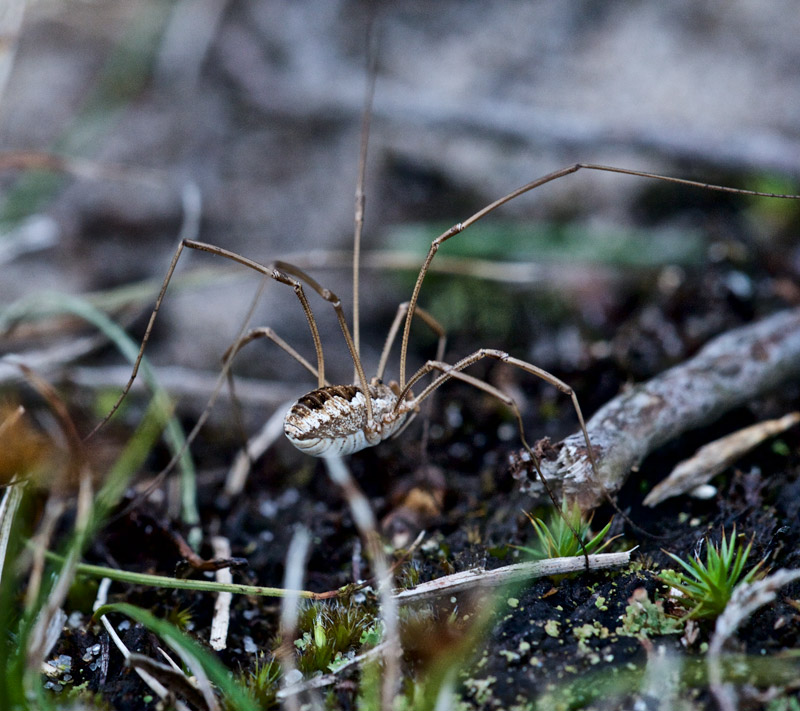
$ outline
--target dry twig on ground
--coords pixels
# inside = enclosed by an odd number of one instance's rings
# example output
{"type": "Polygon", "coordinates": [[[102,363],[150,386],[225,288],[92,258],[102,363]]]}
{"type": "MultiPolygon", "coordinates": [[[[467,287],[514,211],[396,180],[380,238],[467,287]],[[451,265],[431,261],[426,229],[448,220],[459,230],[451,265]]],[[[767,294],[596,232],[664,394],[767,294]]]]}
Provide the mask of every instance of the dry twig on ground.
{"type": "MultiPolygon", "coordinates": [[[[602,503],[607,493],[619,491],[630,472],[638,467],[648,454],[686,431],[709,424],[726,412],[774,389],[785,382],[800,375],[800,308],[777,313],[754,324],[730,331],[711,341],[693,358],[627,390],[601,408],[587,424],[588,433],[594,449],[602,482],[595,481],[582,433],[573,434],[556,446],[557,457],[542,461],[542,470],[550,482],[562,484],[564,495],[578,502],[583,510],[589,510],[602,503]]],[[[514,475],[520,480],[523,492],[536,492],[540,487],[539,482],[529,477],[526,453],[522,452],[517,458],[514,475]]]]}

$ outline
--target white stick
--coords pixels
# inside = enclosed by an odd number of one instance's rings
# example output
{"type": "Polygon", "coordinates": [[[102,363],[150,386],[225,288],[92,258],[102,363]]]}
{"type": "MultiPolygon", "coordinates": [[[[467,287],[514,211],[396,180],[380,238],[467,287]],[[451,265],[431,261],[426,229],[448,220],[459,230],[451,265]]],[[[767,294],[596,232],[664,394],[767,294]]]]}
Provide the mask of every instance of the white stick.
{"type": "MultiPolygon", "coordinates": [[[[230,607],[233,595],[229,592],[219,592],[215,602],[210,634],[210,645],[215,651],[220,651],[226,648],[226,642],[230,618],[230,607]]],[[[230,543],[227,538],[220,536],[213,536],[211,542],[214,558],[228,559],[231,557],[230,543]]],[[[230,568],[225,567],[216,571],[215,576],[217,582],[230,585],[233,581],[230,568]]]]}
{"type": "MultiPolygon", "coordinates": [[[[546,576],[561,575],[585,570],[585,560],[583,556],[557,558],[514,564],[491,570],[475,568],[439,578],[396,593],[394,597],[401,604],[419,601],[446,594],[452,594],[464,591],[508,585],[546,576]]],[[[591,570],[598,570],[629,565],[633,548],[628,552],[588,555],[591,570]]]]}

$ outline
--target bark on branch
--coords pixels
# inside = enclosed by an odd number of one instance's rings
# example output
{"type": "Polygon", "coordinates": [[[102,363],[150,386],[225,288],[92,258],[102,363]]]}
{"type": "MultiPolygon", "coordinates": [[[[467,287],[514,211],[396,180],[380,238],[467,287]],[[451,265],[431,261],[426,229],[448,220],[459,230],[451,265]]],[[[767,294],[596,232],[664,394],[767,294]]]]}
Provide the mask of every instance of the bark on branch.
{"type": "MultiPolygon", "coordinates": [[[[602,486],[594,480],[583,436],[577,432],[550,449],[555,454],[542,460],[542,469],[549,482],[562,487],[564,495],[577,501],[583,510],[590,510],[605,500],[604,488],[612,494],[620,489],[627,477],[652,451],[689,430],[709,424],[728,411],[768,392],[800,374],[800,307],[777,313],[756,323],[726,333],[711,341],[693,358],[625,391],[601,408],[587,424],[588,433],[596,455],[602,486]]],[[[526,453],[520,452],[513,463],[513,474],[519,481],[523,492],[537,493],[542,487],[530,469],[526,453]]]]}

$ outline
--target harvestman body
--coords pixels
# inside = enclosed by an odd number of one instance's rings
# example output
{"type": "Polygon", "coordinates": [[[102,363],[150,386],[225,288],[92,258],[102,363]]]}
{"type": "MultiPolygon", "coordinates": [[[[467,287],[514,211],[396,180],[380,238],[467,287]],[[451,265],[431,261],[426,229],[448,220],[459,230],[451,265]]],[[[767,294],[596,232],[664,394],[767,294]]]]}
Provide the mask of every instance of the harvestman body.
{"type": "Polygon", "coordinates": [[[377,444],[390,437],[401,429],[412,411],[411,401],[405,400],[402,404],[398,400],[399,389],[373,379],[369,386],[369,392],[373,413],[373,426],[368,428],[366,401],[364,394],[356,385],[330,386],[317,389],[300,398],[287,412],[284,422],[284,434],[294,446],[309,455],[320,457],[347,455],[377,444]]]}

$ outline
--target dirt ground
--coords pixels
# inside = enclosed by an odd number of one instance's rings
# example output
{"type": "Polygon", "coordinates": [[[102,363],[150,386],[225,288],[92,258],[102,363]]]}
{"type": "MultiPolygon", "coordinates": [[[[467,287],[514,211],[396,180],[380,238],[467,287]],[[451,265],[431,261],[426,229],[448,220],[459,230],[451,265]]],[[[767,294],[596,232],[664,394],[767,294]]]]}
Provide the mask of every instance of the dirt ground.
{"type": "MultiPolygon", "coordinates": [[[[181,234],[269,263],[276,258],[297,263],[342,297],[349,319],[352,302],[349,265],[360,126],[366,80],[367,2],[29,2],[14,52],[3,55],[10,72],[0,106],[0,148],[86,160],[43,173],[6,163],[0,176],[3,308],[51,292],[88,295],[139,340],[157,291],[181,234]]],[[[374,371],[397,304],[408,299],[427,246],[438,233],[523,183],[580,159],[772,192],[800,192],[800,77],[796,70],[797,15],[790,2],[732,3],[439,3],[399,2],[376,10],[378,63],[367,167],[361,350],[368,374],[374,371]]],[[[573,387],[588,418],[623,389],[688,359],[713,337],[800,303],[800,210],[795,203],[723,194],[584,170],[519,198],[443,247],[419,300],[448,330],[448,363],[483,347],[498,348],[547,370],[573,387]]],[[[791,380],[656,450],[630,475],[617,500],[635,528],[606,503],[595,512],[594,529],[614,517],[615,550],[638,546],[630,568],[533,582],[487,599],[464,593],[408,610],[402,616],[403,674],[410,686],[452,663],[460,708],[714,708],[703,666],[714,623],[684,624],[658,573],[673,564],[665,550],[688,558],[735,529],[767,569],[800,568],[800,433],[796,427],[758,446],[714,478],[704,498],[682,495],[649,509],[643,495],[701,445],[745,426],[798,409],[798,383],[791,380]]],[[[485,392],[454,381],[432,398],[427,435],[420,417],[401,437],[352,456],[348,464],[388,535],[425,528],[426,540],[396,571],[406,586],[477,566],[493,568],[519,561],[534,532],[523,511],[545,515],[545,502],[521,493],[509,463],[521,448],[510,410],[485,392]],[[439,500],[434,512],[401,508],[414,487],[439,500]]],[[[275,347],[258,341],[235,360],[242,423],[225,393],[194,444],[203,557],[212,535],[224,535],[243,564],[234,580],[280,586],[293,533],[302,524],[313,538],[304,587],[331,591],[372,573],[351,515],[320,461],[302,455],[281,438],[257,459],[240,495],[224,495],[229,468],[241,446],[273,413],[315,386],[314,378],[275,347]]],[[[194,253],[182,256],[147,353],[187,432],[205,407],[225,349],[236,339],[261,278],[220,258],[194,253]]],[[[19,323],[0,341],[2,397],[26,402],[44,430],[53,430],[46,408],[32,396],[11,356],[28,364],[57,387],[83,435],[96,423],[130,373],[118,351],[74,318],[19,323]]],[[[747,620],[729,645],[745,670],[736,685],[740,708],[794,709],[800,701],[796,682],[778,670],[800,647],[797,582],[747,620]]],[[[88,618],[95,587],[76,584],[64,611],[72,616],[50,655],[70,657],[70,680],[55,678],[50,688],[56,701],[84,682],[98,708],[151,709],[159,703],[88,618]]],[[[162,575],[190,574],[176,539],[191,533],[168,489],[107,525],[85,551],[87,562],[162,575]]],[[[553,387],[516,369],[481,363],[469,372],[515,398],[529,439],[558,441],[578,428],[572,404],[553,387]]],[[[277,650],[279,605],[271,599],[236,596],[223,663],[238,674],[277,650]]],[[[115,583],[113,599],[137,604],[207,640],[214,596],[115,583]]],[[[307,358],[314,358],[307,325],[291,289],[268,282],[250,322],[272,327],[307,358]]],[[[147,401],[137,387],[119,415],[95,438],[91,452],[98,472],[114,460],[141,420],[147,401]]],[[[353,368],[331,308],[315,299],[329,380],[350,383],[353,368]]],[[[358,708],[361,675],[350,668],[322,693],[328,708],[358,708]]],[[[121,635],[139,653],[157,657],[156,636],[133,623],[121,635]]],[[[412,369],[434,355],[435,338],[415,328],[410,353],[412,369]]],[[[144,465],[140,480],[149,481],[171,457],[160,443],[144,465]]],[[[374,616],[375,598],[369,593],[338,603],[374,616]]],[[[321,670],[298,644],[297,662],[309,678],[321,670]]],[[[300,632],[313,633],[313,613],[306,613],[300,632]]],[[[397,378],[396,351],[386,373],[397,378]]]]}

